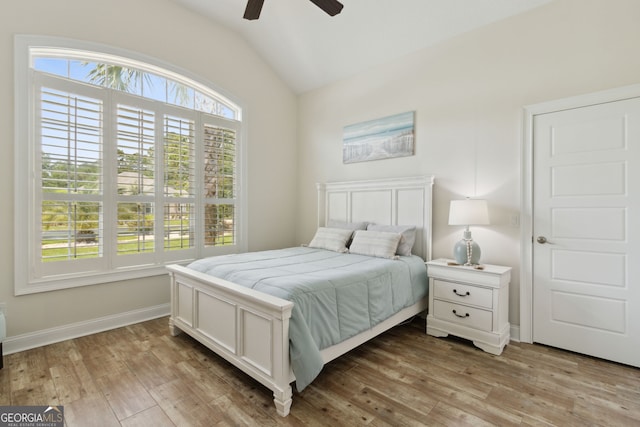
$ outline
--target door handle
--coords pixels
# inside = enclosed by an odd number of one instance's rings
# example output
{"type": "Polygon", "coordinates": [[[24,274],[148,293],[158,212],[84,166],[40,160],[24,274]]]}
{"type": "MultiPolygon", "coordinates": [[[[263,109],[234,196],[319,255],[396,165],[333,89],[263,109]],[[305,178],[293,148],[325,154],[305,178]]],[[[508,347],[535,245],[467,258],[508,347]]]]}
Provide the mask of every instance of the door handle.
{"type": "Polygon", "coordinates": [[[538,243],[543,244],[547,243],[547,241],[546,237],[542,236],[538,236],[536,240],[537,240],[538,243]]]}

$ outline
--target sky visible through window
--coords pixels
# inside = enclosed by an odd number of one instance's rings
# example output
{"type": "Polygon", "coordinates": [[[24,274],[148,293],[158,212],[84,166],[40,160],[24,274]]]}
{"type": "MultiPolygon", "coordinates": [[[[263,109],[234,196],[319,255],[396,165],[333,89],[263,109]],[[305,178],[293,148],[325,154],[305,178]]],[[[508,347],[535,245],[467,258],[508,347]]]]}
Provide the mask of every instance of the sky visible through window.
{"type": "Polygon", "coordinates": [[[151,99],[231,119],[237,119],[236,111],[223,103],[191,87],[155,74],[132,68],[128,68],[109,64],[60,58],[35,57],[34,62],[34,69],[41,71],[94,85],[103,86],[151,99]]]}

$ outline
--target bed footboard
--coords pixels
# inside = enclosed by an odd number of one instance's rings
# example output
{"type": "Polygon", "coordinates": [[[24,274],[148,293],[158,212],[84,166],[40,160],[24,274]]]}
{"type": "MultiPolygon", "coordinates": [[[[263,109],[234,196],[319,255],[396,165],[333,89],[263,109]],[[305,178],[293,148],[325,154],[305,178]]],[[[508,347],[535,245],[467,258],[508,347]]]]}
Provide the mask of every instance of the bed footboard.
{"type": "Polygon", "coordinates": [[[292,302],[237,285],[228,281],[197,272],[178,265],[167,266],[171,277],[171,304],[170,333],[175,336],[182,331],[193,337],[219,355],[273,391],[276,408],[279,415],[284,416],[288,415],[292,401],[292,389],[290,384],[294,379],[291,373],[289,361],[289,321],[293,305],[292,302]]]}

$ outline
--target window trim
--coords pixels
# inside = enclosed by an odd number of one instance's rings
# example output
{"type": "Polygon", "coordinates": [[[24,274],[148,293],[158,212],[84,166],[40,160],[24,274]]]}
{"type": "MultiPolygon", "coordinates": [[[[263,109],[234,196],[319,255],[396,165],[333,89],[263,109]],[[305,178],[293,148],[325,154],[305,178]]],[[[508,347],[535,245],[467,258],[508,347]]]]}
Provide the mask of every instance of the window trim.
{"type": "MultiPolygon", "coordinates": [[[[34,97],[34,75],[30,65],[31,52],[41,49],[54,49],[60,49],[68,59],[68,53],[73,50],[80,52],[97,52],[96,59],[103,62],[108,58],[117,59],[118,63],[134,66],[139,69],[162,74],[208,93],[215,92],[219,101],[236,107],[237,120],[232,121],[219,116],[220,122],[229,121],[237,124],[237,143],[236,184],[238,192],[236,204],[238,208],[236,243],[233,247],[234,251],[246,251],[248,246],[247,179],[246,131],[247,127],[246,109],[242,104],[208,81],[176,66],[139,53],[95,43],[64,38],[33,35],[16,35],[14,41],[14,70],[15,74],[14,105],[15,110],[14,175],[14,295],[21,295],[124,280],[136,279],[167,274],[165,264],[186,262],[190,259],[168,261],[162,264],[115,268],[82,276],[61,274],[53,278],[33,279],[31,272],[35,266],[29,264],[33,247],[30,243],[39,239],[34,228],[35,219],[33,215],[36,210],[30,207],[30,188],[35,178],[33,174],[36,145],[29,100],[34,97]],[[141,62],[147,66],[141,68],[141,62]]],[[[206,249],[200,256],[208,256],[206,249]]]]}

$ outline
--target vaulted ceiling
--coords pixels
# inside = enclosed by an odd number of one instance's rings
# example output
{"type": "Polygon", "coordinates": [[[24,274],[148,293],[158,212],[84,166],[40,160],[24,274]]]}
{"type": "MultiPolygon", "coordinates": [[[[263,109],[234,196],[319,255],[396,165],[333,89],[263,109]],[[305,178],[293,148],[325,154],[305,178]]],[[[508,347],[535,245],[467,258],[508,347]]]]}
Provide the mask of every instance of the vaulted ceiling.
{"type": "Polygon", "coordinates": [[[364,70],[436,44],[455,36],[540,6],[553,0],[341,0],[344,5],[342,12],[331,18],[309,0],[265,0],[259,20],[250,21],[243,19],[246,0],[172,0],[238,33],[251,44],[295,92],[302,93],[358,73],[364,70]]]}

